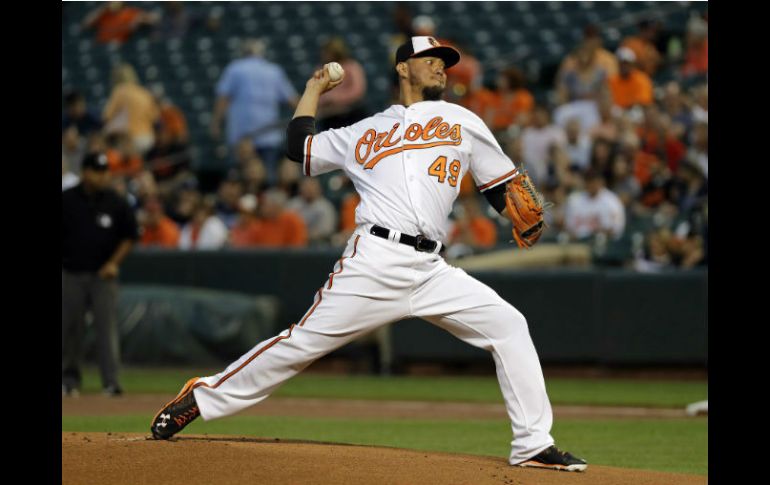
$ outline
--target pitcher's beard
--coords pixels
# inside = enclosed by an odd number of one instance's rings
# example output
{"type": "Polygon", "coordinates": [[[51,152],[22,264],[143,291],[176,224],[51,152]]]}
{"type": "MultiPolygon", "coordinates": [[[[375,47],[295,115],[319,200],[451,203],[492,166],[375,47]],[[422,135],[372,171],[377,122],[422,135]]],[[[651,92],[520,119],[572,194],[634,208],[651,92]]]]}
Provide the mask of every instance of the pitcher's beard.
{"type": "Polygon", "coordinates": [[[422,92],[423,99],[427,101],[436,101],[441,100],[444,91],[446,86],[436,85],[438,86],[429,86],[423,87],[422,92]]]}

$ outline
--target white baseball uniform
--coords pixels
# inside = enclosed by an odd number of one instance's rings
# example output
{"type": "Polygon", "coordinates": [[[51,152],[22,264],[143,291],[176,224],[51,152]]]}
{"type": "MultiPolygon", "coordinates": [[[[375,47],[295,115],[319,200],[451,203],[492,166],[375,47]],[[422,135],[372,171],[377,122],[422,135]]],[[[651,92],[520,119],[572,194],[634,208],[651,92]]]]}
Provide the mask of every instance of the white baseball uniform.
{"type": "Polygon", "coordinates": [[[419,317],[446,330],[467,343],[491,351],[514,436],[509,461],[515,465],[551,446],[552,412],[538,358],[524,316],[489,287],[449,264],[437,252],[422,252],[398,241],[401,233],[441,241],[446,239],[447,220],[464,174],[470,170],[477,186],[483,191],[509,181],[517,171],[482,120],[465,108],[441,101],[421,101],[406,107],[399,104],[355,124],[305,138],[303,172],[311,177],[341,168],[352,181],[361,199],[356,212],[357,227],[341,257],[301,320],[274,338],[261,342],[219,374],[200,379],[194,392],[202,418],[209,420],[233,414],[265,399],[283,383],[317,359],[380,326],[406,318],[419,317]],[[369,233],[373,224],[392,230],[387,240],[369,233]]]}

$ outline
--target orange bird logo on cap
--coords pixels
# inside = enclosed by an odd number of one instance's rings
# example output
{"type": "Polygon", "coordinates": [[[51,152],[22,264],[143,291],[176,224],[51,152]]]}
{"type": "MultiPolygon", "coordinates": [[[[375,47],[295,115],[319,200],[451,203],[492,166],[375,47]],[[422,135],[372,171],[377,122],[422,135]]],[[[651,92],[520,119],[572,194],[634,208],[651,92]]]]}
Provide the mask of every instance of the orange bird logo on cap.
{"type": "Polygon", "coordinates": [[[432,37],[428,37],[428,40],[429,44],[435,47],[437,47],[441,45],[432,37]]]}

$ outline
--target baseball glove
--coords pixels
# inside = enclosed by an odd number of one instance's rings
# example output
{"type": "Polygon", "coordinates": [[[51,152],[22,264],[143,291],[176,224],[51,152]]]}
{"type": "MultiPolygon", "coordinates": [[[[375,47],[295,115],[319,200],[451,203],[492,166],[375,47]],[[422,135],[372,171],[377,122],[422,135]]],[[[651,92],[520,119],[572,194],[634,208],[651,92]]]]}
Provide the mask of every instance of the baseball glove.
{"type": "Polygon", "coordinates": [[[513,224],[512,233],[515,241],[520,248],[528,249],[536,243],[541,236],[546,226],[544,219],[545,210],[552,205],[544,201],[542,194],[536,191],[533,183],[526,170],[519,166],[515,176],[506,183],[506,195],[505,199],[509,217],[513,224]]]}

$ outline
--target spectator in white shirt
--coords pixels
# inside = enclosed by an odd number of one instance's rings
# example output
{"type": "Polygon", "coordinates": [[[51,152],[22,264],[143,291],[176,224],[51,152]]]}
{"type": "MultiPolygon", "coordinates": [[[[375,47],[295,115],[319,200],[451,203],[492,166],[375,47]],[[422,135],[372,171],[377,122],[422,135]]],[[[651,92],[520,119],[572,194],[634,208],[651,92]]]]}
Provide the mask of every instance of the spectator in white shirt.
{"type": "Polygon", "coordinates": [[[228,229],[222,220],[214,214],[214,201],[204,199],[197,206],[190,222],[183,227],[180,235],[179,244],[179,248],[185,250],[197,249],[198,250],[214,250],[222,248],[226,244],[228,237],[228,229]]]}
{"type": "Polygon", "coordinates": [[[605,182],[603,176],[598,172],[592,169],[586,173],[586,183],[585,190],[573,193],[568,198],[565,211],[565,225],[568,234],[572,240],[585,240],[602,233],[612,239],[618,239],[622,236],[625,225],[625,213],[623,205],[617,195],[605,188],[605,182]]]}

